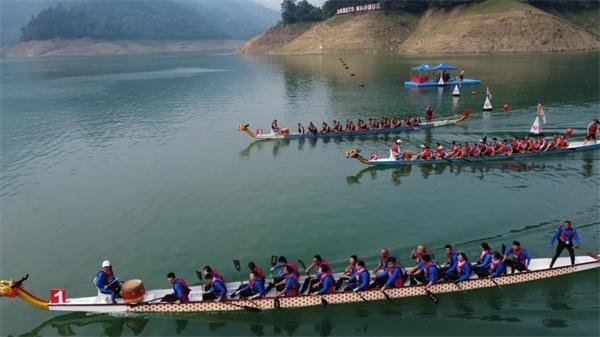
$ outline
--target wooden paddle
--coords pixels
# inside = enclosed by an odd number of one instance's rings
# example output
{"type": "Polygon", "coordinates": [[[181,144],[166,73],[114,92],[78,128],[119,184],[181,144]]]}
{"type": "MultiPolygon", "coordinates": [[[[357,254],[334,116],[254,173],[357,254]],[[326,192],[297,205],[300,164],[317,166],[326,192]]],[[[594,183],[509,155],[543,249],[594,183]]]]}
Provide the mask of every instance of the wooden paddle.
{"type": "Polygon", "coordinates": [[[237,270],[238,274],[238,278],[240,281],[240,287],[243,286],[243,282],[241,278],[241,270],[240,261],[236,259],[234,261],[233,259],[234,268],[237,270]]]}
{"type": "Polygon", "coordinates": [[[221,303],[226,303],[224,304],[230,305],[236,307],[242,308],[245,310],[256,313],[263,311],[258,307],[253,307],[245,305],[240,305],[233,303],[230,302],[230,300],[224,300],[226,301],[221,301],[221,303]]]}
{"type": "Polygon", "coordinates": [[[388,301],[392,302],[392,298],[384,291],[386,290],[382,290],[383,295],[385,296],[388,301]]]}
{"type": "Polygon", "coordinates": [[[437,304],[439,300],[437,296],[434,293],[427,289],[425,289],[425,292],[430,299],[435,303],[433,304],[437,304]]]}
{"type": "MultiPolygon", "coordinates": [[[[299,259],[298,258],[298,263],[300,264],[308,278],[309,282],[309,294],[310,292],[310,278],[311,278],[310,274],[306,272],[306,266],[303,260],[299,259]]],[[[321,302],[323,306],[327,306],[329,304],[327,300],[322,296],[324,295],[320,295],[321,299],[321,302]]]]}
{"type": "MultiPolygon", "coordinates": [[[[438,261],[435,257],[433,253],[434,252],[430,252],[432,258],[436,263],[437,266],[440,271],[440,273],[447,276],[446,272],[443,269],[438,262],[438,261]]],[[[450,281],[452,283],[459,289],[464,293],[466,293],[466,291],[457,283],[450,281]]]]}

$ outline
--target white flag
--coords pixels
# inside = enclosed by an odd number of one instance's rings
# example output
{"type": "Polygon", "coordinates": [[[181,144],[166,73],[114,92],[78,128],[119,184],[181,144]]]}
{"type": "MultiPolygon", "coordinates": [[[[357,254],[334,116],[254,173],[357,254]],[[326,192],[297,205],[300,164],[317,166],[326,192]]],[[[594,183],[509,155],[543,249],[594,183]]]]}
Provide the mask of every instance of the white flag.
{"type": "Polygon", "coordinates": [[[530,133],[533,134],[539,134],[541,131],[541,126],[539,121],[539,117],[536,116],[536,118],[530,130],[530,133]]]}

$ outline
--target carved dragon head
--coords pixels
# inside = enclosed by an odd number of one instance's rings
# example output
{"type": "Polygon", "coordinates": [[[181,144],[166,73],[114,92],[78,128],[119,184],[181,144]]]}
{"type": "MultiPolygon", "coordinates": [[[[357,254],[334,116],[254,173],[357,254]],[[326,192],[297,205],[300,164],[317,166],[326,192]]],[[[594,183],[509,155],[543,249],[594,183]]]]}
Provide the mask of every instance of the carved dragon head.
{"type": "Polygon", "coordinates": [[[356,158],[359,154],[362,151],[359,149],[355,149],[357,150],[352,149],[348,149],[345,154],[346,158],[356,158]]]}
{"type": "Polygon", "coordinates": [[[17,294],[17,289],[21,287],[22,283],[30,276],[28,275],[25,276],[18,281],[13,280],[15,279],[4,280],[0,280],[0,297],[15,297],[17,294]]]}
{"type": "Polygon", "coordinates": [[[239,128],[240,131],[244,131],[248,129],[249,125],[249,124],[240,123],[238,128],[239,128]]]}

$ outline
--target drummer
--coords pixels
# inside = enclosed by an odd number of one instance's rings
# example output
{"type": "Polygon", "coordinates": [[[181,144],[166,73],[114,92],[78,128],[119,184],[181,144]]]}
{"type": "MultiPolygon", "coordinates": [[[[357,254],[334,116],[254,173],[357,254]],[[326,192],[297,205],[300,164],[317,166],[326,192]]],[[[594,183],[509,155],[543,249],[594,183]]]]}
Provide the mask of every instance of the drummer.
{"type": "Polygon", "coordinates": [[[191,290],[184,279],[176,278],[176,276],[173,272],[167,273],[167,279],[173,290],[173,293],[163,296],[161,301],[166,302],[185,303],[189,302],[189,295],[191,290]]]}
{"type": "Polygon", "coordinates": [[[110,261],[106,260],[102,262],[101,268],[96,275],[95,279],[95,283],[98,289],[101,293],[106,294],[111,296],[112,303],[116,303],[116,298],[120,297],[121,285],[118,279],[114,274],[110,261]]]}

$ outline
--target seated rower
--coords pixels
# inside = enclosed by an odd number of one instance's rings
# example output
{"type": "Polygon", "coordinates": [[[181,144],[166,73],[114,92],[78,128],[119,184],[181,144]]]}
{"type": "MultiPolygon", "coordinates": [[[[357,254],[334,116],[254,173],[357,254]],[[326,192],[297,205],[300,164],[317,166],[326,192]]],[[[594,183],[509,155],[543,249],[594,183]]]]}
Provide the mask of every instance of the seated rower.
{"type": "Polygon", "coordinates": [[[557,143],[557,147],[560,149],[567,149],[569,145],[567,140],[566,137],[562,136],[560,136],[558,141],[557,143]]]}
{"type": "Polygon", "coordinates": [[[370,280],[370,276],[369,272],[365,267],[364,261],[361,260],[357,262],[357,270],[356,275],[357,285],[353,290],[353,292],[357,292],[367,290],[369,286],[370,280]]]}
{"type": "Polygon", "coordinates": [[[421,152],[417,155],[416,159],[420,159],[427,160],[432,159],[433,155],[429,147],[429,146],[422,144],[421,147],[421,152]]]}
{"type": "Polygon", "coordinates": [[[205,277],[210,273],[211,274],[216,277],[220,279],[223,284],[225,284],[225,282],[224,278],[218,269],[214,268],[214,269],[207,265],[208,266],[204,266],[202,270],[204,278],[205,277]]]}
{"type": "Polygon", "coordinates": [[[482,242],[480,246],[482,250],[480,257],[477,263],[473,266],[473,270],[479,277],[483,277],[488,275],[488,273],[492,259],[491,250],[489,246],[486,242],[482,242]]]}
{"type": "Polygon", "coordinates": [[[313,135],[316,135],[318,133],[318,129],[316,127],[313,123],[314,122],[310,122],[308,128],[308,132],[313,135]]]}
{"type": "Polygon", "coordinates": [[[298,123],[298,134],[303,135],[305,134],[305,130],[304,126],[300,123],[298,123]]]}
{"type": "MultiPolygon", "coordinates": [[[[419,244],[421,245],[417,245],[416,249],[411,252],[411,256],[415,261],[415,265],[412,267],[407,269],[407,271],[406,271],[409,276],[413,275],[419,271],[423,266],[423,257],[429,254],[424,246],[424,245],[419,244]]],[[[411,279],[413,282],[414,283],[414,279],[411,279]]]]}
{"type": "Polygon", "coordinates": [[[444,248],[447,259],[447,261],[441,268],[441,273],[443,276],[444,274],[447,279],[453,276],[457,272],[458,254],[454,252],[452,247],[450,244],[446,244],[444,248]]]}
{"type": "Polygon", "coordinates": [[[518,138],[516,136],[512,138],[511,147],[513,153],[519,153],[521,150],[521,144],[518,138]]]}
{"type": "Polygon", "coordinates": [[[586,136],[583,144],[586,145],[589,141],[593,141],[595,145],[597,140],[598,130],[599,124],[600,126],[600,121],[597,119],[593,119],[588,125],[586,129],[586,136]]]}
{"type": "Polygon", "coordinates": [[[421,123],[420,117],[417,116],[412,119],[412,126],[414,127],[418,127],[421,123]]]}
{"type": "Polygon", "coordinates": [[[425,116],[426,123],[432,123],[433,121],[434,111],[431,105],[428,105],[425,112],[424,116],[425,116]]]}
{"type": "Polygon", "coordinates": [[[278,292],[285,287],[286,278],[285,267],[290,266],[291,269],[295,271],[296,279],[299,279],[299,274],[298,269],[295,263],[293,261],[290,265],[284,256],[280,256],[276,265],[271,268],[271,272],[279,270],[278,276],[273,278],[273,283],[269,284],[266,291],[267,293],[275,285],[278,292]]]}
{"type": "Polygon", "coordinates": [[[280,129],[279,129],[277,120],[275,119],[274,119],[271,124],[271,129],[273,133],[275,133],[279,132],[280,129]]]}
{"type": "Polygon", "coordinates": [[[541,152],[546,152],[552,150],[552,143],[545,137],[541,137],[540,140],[539,147],[541,152]]]}
{"type": "Polygon", "coordinates": [[[413,126],[412,124],[412,120],[410,116],[406,116],[404,119],[404,125],[408,127],[412,127],[413,126]]]}
{"type": "MultiPolygon", "coordinates": [[[[252,299],[261,298],[265,297],[266,292],[265,289],[265,283],[264,278],[261,278],[260,274],[256,271],[250,271],[248,283],[246,284],[240,289],[236,293],[241,298],[247,298],[252,299]]],[[[233,295],[230,297],[234,297],[233,295]]]]}
{"type": "Polygon", "coordinates": [[[513,241],[512,246],[506,249],[504,253],[503,260],[507,266],[511,266],[511,274],[514,274],[514,271],[517,270],[521,272],[524,271],[528,271],[528,267],[530,263],[531,258],[525,249],[522,249],[519,241],[513,241]]]}
{"type": "Polygon", "coordinates": [[[322,126],[320,132],[322,134],[330,133],[331,131],[331,129],[328,124],[324,121],[322,124],[322,126]]]}
{"type": "Polygon", "coordinates": [[[401,139],[397,138],[395,142],[390,148],[390,159],[399,160],[401,155],[401,151],[400,146],[402,142],[401,139]]]}
{"type": "Polygon", "coordinates": [[[470,156],[471,156],[471,147],[469,143],[470,142],[464,142],[463,147],[463,156],[467,157],[470,156]]]}
{"type": "Polygon", "coordinates": [[[431,255],[425,254],[427,255],[423,255],[422,260],[421,267],[417,271],[413,273],[413,279],[421,283],[426,284],[425,289],[429,289],[433,284],[437,283],[438,279],[438,271],[436,265],[432,261],[431,255]]]}
{"type": "Polygon", "coordinates": [[[356,255],[351,255],[348,261],[348,264],[341,277],[336,282],[335,288],[338,289],[345,283],[347,286],[344,288],[350,287],[352,288],[356,286],[356,282],[357,262],[358,260],[356,255]]]}
{"type": "Polygon", "coordinates": [[[464,282],[470,279],[471,273],[472,268],[467,256],[464,252],[460,252],[458,255],[456,267],[456,271],[451,274],[450,279],[454,279],[456,283],[464,282]]]}
{"type": "Polygon", "coordinates": [[[378,264],[373,271],[375,275],[375,281],[374,286],[379,283],[382,284],[386,282],[387,278],[387,273],[386,271],[388,266],[389,250],[386,248],[382,248],[379,253],[379,257],[380,259],[378,264]]]}
{"type": "Polygon", "coordinates": [[[470,157],[480,157],[481,155],[481,150],[479,145],[474,142],[471,147],[470,157]]]}
{"type": "Polygon", "coordinates": [[[500,143],[500,146],[499,151],[496,152],[499,153],[503,155],[510,156],[512,155],[512,147],[510,143],[509,143],[507,139],[504,139],[503,142],[500,143]]]}
{"type": "Polygon", "coordinates": [[[483,139],[481,140],[480,141],[480,146],[479,144],[480,150],[480,156],[491,156],[495,155],[494,147],[490,144],[487,144],[483,139]]]}
{"type": "Polygon", "coordinates": [[[114,274],[110,261],[106,260],[101,263],[101,269],[97,273],[95,278],[95,282],[96,286],[101,293],[104,294],[110,295],[112,303],[116,303],[116,298],[120,296],[121,288],[121,284],[118,279],[114,274]]]}
{"type": "Polygon", "coordinates": [[[436,143],[436,148],[434,154],[435,159],[444,159],[446,158],[448,154],[440,143],[436,143]]]}
{"type": "Polygon", "coordinates": [[[492,261],[491,259],[490,269],[488,270],[488,274],[490,278],[495,278],[502,275],[506,273],[506,268],[502,258],[502,254],[500,252],[496,251],[492,254],[492,261]]]}
{"type": "Polygon", "coordinates": [[[384,117],[382,117],[381,128],[388,128],[390,127],[390,123],[388,119],[384,117]]]}
{"type": "Polygon", "coordinates": [[[253,298],[260,297],[264,297],[265,292],[265,275],[261,268],[260,268],[252,261],[248,263],[248,268],[250,272],[249,280],[248,284],[242,284],[235,293],[230,296],[232,298],[239,294],[241,298],[242,297],[248,297],[253,296],[253,298]],[[254,296],[258,294],[263,294],[260,296],[254,296]]]}
{"type": "Polygon", "coordinates": [[[298,295],[299,291],[300,283],[299,285],[297,273],[292,266],[288,264],[284,268],[285,278],[284,280],[285,284],[283,290],[277,292],[276,296],[279,297],[285,296],[286,297],[294,297],[298,295]]]}
{"type": "Polygon", "coordinates": [[[318,282],[311,287],[311,292],[317,291],[319,295],[322,295],[335,293],[335,280],[332,274],[331,270],[327,264],[322,264],[319,268],[319,274],[318,272],[319,277],[318,282]]]}
{"type": "Polygon", "coordinates": [[[528,152],[539,152],[540,150],[540,148],[539,137],[538,140],[534,140],[531,142],[528,150],[530,151],[528,152]]]}
{"type": "Polygon", "coordinates": [[[501,150],[502,144],[503,143],[496,138],[497,137],[493,137],[492,141],[492,145],[495,153],[499,153],[501,150]]]}
{"type": "Polygon", "coordinates": [[[164,302],[186,303],[189,302],[189,295],[191,290],[184,279],[177,278],[173,272],[168,272],[167,277],[168,282],[172,287],[173,293],[165,295],[160,301],[164,302]]]}
{"type": "Polygon", "coordinates": [[[219,277],[212,271],[205,273],[205,278],[207,281],[207,289],[202,295],[202,300],[212,300],[219,301],[227,299],[227,289],[225,284],[223,280],[219,277]]]}
{"type": "Polygon", "coordinates": [[[389,288],[399,288],[403,287],[404,283],[404,274],[400,265],[396,263],[396,259],[393,255],[388,258],[388,267],[386,271],[388,276],[385,284],[381,288],[382,292],[389,288]]]}
{"type": "Polygon", "coordinates": [[[393,128],[397,128],[401,126],[401,120],[399,118],[395,117],[393,117],[391,121],[391,125],[393,128]]]}
{"type": "Polygon", "coordinates": [[[335,132],[339,132],[343,131],[343,129],[340,122],[335,120],[333,122],[334,127],[333,130],[335,132]]]}
{"type": "Polygon", "coordinates": [[[323,265],[328,265],[327,260],[322,258],[318,253],[313,258],[311,263],[304,271],[308,276],[304,281],[301,288],[300,293],[304,293],[306,290],[311,288],[314,284],[318,282],[320,278],[319,268],[323,265]],[[310,272],[313,268],[317,270],[316,276],[310,276],[310,272]]]}

